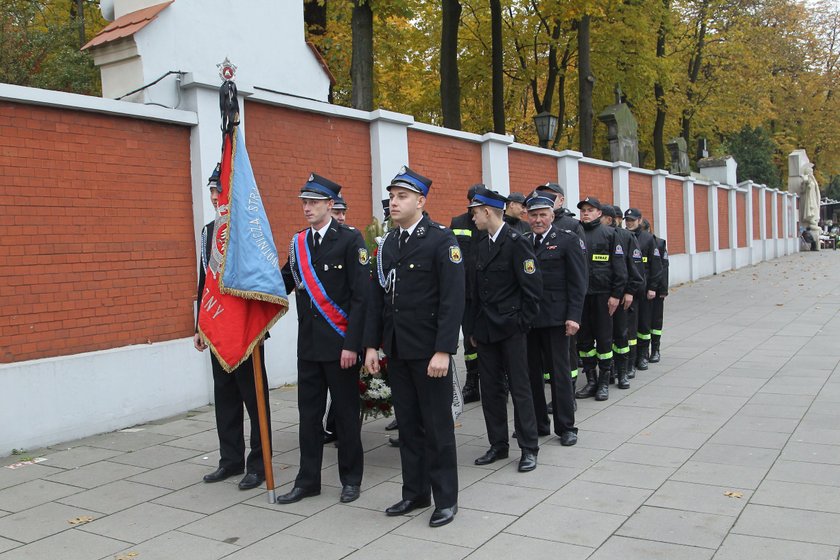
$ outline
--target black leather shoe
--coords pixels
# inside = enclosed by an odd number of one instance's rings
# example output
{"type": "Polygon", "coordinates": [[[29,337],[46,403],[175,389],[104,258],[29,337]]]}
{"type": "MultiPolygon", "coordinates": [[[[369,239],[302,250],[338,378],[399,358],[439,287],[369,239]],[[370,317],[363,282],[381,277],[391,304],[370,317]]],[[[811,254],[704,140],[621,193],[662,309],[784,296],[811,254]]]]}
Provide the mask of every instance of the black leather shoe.
{"type": "Polygon", "coordinates": [[[229,469],[224,467],[220,467],[215,471],[206,475],[202,478],[205,483],[212,483],[222,481],[232,476],[235,476],[243,473],[245,468],[235,469],[229,469]]]}
{"type": "Polygon", "coordinates": [[[330,432],[324,431],[323,434],[323,442],[324,444],[328,444],[337,441],[337,436],[334,432],[330,432]]]}
{"type": "Polygon", "coordinates": [[[425,508],[431,506],[431,500],[429,496],[424,498],[419,498],[411,500],[403,500],[389,507],[385,511],[386,515],[393,516],[405,515],[416,509],[425,508]]]}
{"type": "Polygon", "coordinates": [[[393,447],[400,447],[400,442],[399,437],[395,437],[391,436],[389,438],[389,445],[393,447]]]}
{"type": "Polygon", "coordinates": [[[447,508],[435,508],[429,522],[429,527],[439,527],[447,524],[453,521],[458,509],[456,504],[454,506],[447,508]]]}
{"type": "Polygon", "coordinates": [[[572,446],[576,444],[578,440],[578,437],[576,433],[571,431],[567,431],[560,434],[560,444],[563,446],[572,446]]]}
{"type": "Polygon", "coordinates": [[[536,454],[530,451],[523,451],[520,459],[518,468],[519,472],[528,472],[532,471],[536,468],[537,464],[537,458],[536,454]]]}
{"type": "Polygon", "coordinates": [[[385,428],[385,430],[390,431],[392,431],[398,429],[398,424],[396,419],[393,419],[385,428]]]}
{"type": "Polygon", "coordinates": [[[509,454],[508,449],[499,449],[491,447],[486,453],[475,460],[474,464],[479,466],[491,464],[497,460],[504,459],[508,458],[509,454]]]}
{"type": "Polygon", "coordinates": [[[281,504],[289,504],[298,502],[305,498],[320,495],[320,489],[314,490],[305,490],[302,488],[294,487],[291,491],[276,498],[276,503],[281,504]]]}
{"type": "Polygon", "coordinates": [[[247,473],[239,483],[238,486],[240,490],[249,490],[257,487],[261,485],[265,480],[264,474],[252,473],[247,473]]]}
{"type": "Polygon", "coordinates": [[[359,498],[360,492],[360,486],[356,485],[344,485],[341,492],[340,498],[340,502],[345,503],[352,502],[359,498]]]}

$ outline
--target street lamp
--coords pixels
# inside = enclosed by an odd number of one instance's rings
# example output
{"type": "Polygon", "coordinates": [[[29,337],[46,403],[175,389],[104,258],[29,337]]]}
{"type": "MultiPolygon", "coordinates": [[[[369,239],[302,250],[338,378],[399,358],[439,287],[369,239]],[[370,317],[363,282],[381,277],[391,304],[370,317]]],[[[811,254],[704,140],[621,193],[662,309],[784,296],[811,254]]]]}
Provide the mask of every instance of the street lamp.
{"type": "Polygon", "coordinates": [[[546,111],[543,111],[533,117],[537,132],[540,147],[544,148],[548,148],[548,143],[554,136],[558,126],[559,118],[546,111]]]}

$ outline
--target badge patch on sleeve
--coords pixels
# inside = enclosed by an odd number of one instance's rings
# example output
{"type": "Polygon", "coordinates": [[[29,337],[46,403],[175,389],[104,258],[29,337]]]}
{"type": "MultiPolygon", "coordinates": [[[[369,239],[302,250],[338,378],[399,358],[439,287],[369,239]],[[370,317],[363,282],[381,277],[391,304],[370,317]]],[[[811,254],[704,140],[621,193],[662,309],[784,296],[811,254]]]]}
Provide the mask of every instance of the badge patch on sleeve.
{"type": "Polygon", "coordinates": [[[358,259],[360,264],[363,265],[367,265],[369,261],[369,257],[368,252],[366,248],[359,248],[358,251],[358,259]]]}
{"type": "Polygon", "coordinates": [[[660,252],[658,248],[656,248],[655,247],[653,255],[658,257],[660,256],[660,252]]]}
{"type": "Polygon", "coordinates": [[[459,246],[449,246],[449,258],[451,262],[457,264],[462,262],[462,254],[459,246]]]}
{"type": "Polygon", "coordinates": [[[641,259],[642,257],[641,251],[638,249],[634,249],[632,257],[637,260],[641,259]]]}
{"type": "Polygon", "coordinates": [[[523,262],[523,268],[525,273],[527,274],[531,274],[535,273],[536,269],[536,267],[534,259],[528,259],[523,262]]]}
{"type": "Polygon", "coordinates": [[[615,255],[620,256],[624,255],[623,249],[621,245],[619,244],[617,244],[615,248],[615,255]]]}
{"type": "Polygon", "coordinates": [[[583,240],[581,239],[579,239],[580,246],[582,251],[586,252],[586,246],[583,240]]]}

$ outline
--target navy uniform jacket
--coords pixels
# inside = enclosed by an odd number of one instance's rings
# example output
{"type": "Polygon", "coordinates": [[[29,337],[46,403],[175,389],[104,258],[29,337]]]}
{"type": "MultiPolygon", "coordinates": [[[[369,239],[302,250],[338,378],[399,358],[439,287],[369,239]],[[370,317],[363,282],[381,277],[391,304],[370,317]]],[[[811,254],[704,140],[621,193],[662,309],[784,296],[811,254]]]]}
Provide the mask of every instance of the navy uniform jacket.
{"type": "Polygon", "coordinates": [[[530,233],[531,229],[529,223],[519,218],[508,216],[506,213],[503,217],[504,222],[512,228],[515,231],[523,235],[530,233]]]}
{"type": "Polygon", "coordinates": [[[405,360],[430,359],[435,352],[456,353],[465,303],[463,257],[454,235],[450,230],[424,216],[418,224],[405,247],[401,251],[398,243],[400,232],[398,226],[387,233],[378,256],[377,268],[386,278],[393,269],[393,281],[387,294],[376,271],[370,285],[372,293],[370,298],[363,346],[374,348],[382,346],[387,356],[393,356],[396,340],[396,357],[405,360]]]}
{"type": "Polygon", "coordinates": [[[478,245],[475,284],[473,299],[473,324],[470,330],[477,341],[484,343],[494,343],[519,333],[527,333],[538,314],[543,283],[531,242],[525,237],[505,224],[491,249],[489,236],[482,239],[478,245]]]}
{"type": "Polygon", "coordinates": [[[640,291],[651,290],[655,291],[659,284],[662,271],[662,265],[661,256],[657,247],[655,239],[651,233],[638,228],[634,232],[637,238],[642,255],[642,260],[644,267],[644,273],[645,282],[640,291]]]}
{"type": "Polygon", "coordinates": [[[625,292],[628,274],[623,247],[619,242],[615,227],[602,225],[600,219],[583,225],[586,237],[585,241],[588,253],[589,275],[588,295],[605,294],[620,299],[625,292]]]}
{"type": "Polygon", "coordinates": [[[358,230],[332,220],[318,249],[313,252],[311,234],[307,233],[307,239],[312,255],[313,268],[326,293],[349,316],[346,336],[342,337],[327,322],[313,303],[305,287],[297,287],[288,260],[282,271],[287,292],[297,288],[297,310],[299,323],[298,342],[298,359],[320,362],[340,360],[341,350],[361,352],[368,293],[369,270],[367,249],[364,240],[358,230]]]}
{"type": "Polygon", "coordinates": [[[450,228],[455,236],[460,247],[464,265],[466,282],[465,287],[466,299],[472,298],[476,256],[476,248],[479,238],[486,237],[486,233],[477,229],[473,221],[469,212],[453,217],[450,228]]]}
{"type": "Polygon", "coordinates": [[[636,236],[630,231],[622,228],[614,227],[619,240],[623,248],[628,275],[628,279],[625,289],[625,293],[634,295],[641,291],[645,285],[645,281],[643,275],[643,265],[642,254],[636,236]]]}
{"type": "Polygon", "coordinates": [[[574,213],[565,208],[559,208],[554,210],[555,219],[554,217],[553,227],[563,230],[572,230],[580,239],[585,241],[585,235],[583,227],[580,221],[576,218],[574,213]]]}
{"type": "MultiPolygon", "coordinates": [[[[552,226],[535,251],[543,283],[542,297],[539,306],[539,313],[532,324],[533,328],[555,327],[565,325],[565,321],[570,320],[580,324],[584,300],[587,290],[588,274],[585,245],[572,230],[561,230],[552,226]]],[[[529,242],[533,245],[534,233],[528,235],[529,242]]]]}
{"type": "Polygon", "coordinates": [[[209,261],[211,252],[215,221],[211,221],[204,226],[202,230],[201,237],[202,244],[199,262],[198,280],[196,306],[196,315],[195,332],[198,333],[198,314],[203,296],[204,287],[206,275],[206,265],[209,261]]]}
{"type": "Polygon", "coordinates": [[[662,271],[658,285],[654,288],[657,292],[657,296],[667,296],[669,287],[669,260],[667,251],[666,240],[654,236],[658,248],[662,271]]]}

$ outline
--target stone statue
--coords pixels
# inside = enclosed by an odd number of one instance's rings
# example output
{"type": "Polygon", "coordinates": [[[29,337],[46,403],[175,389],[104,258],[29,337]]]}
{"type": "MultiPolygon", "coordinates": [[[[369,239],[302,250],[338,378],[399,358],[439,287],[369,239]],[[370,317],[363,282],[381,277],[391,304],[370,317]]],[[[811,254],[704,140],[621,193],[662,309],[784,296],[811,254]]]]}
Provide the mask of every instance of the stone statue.
{"type": "Polygon", "coordinates": [[[684,138],[680,137],[675,137],[667,145],[671,158],[670,173],[676,175],[689,176],[691,172],[687,150],[687,144],[684,138]]]}
{"type": "Polygon", "coordinates": [[[801,216],[802,225],[806,227],[817,226],[820,218],[820,193],[819,186],[813,174],[813,164],[809,162],[801,168],[802,183],[801,216]]]}
{"type": "Polygon", "coordinates": [[[611,161],[621,161],[629,163],[635,167],[639,167],[638,127],[637,122],[628,105],[623,99],[623,94],[618,84],[615,89],[616,103],[606,108],[602,113],[598,115],[598,119],[606,125],[609,144],[609,156],[611,161]]]}

